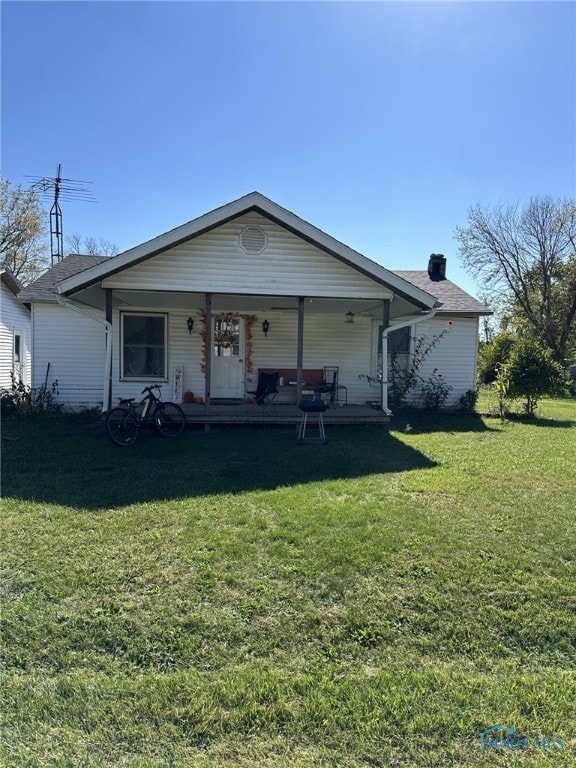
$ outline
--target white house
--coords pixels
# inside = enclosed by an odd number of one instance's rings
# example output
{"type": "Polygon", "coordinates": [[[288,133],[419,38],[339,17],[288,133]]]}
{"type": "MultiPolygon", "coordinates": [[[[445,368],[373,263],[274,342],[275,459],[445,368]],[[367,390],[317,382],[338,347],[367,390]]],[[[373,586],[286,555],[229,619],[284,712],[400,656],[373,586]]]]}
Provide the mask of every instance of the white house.
{"type": "Polygon", "coordinates": [[[439,369],[453,387],[452,402],[475,384],[479,317],[490,310],[445,278],[445,258],[433,255],[425,271],[393,272],[367,258],[255,191],[110,259],[70,255],[25,290],[19,300],[31,303],[34,341],[34,384],[42,383],[50,363],[50,379],[58,379],[61,402],[70,407],[102,405],[105,411],[120,397],[137,396],[145,384],[162,383],[164,399],[180,399],[182,391],[189,390],[202,398],[205,420],[220,403],[244,402],[247,393],[256,389],[259,371],[282,370],[291,372],[279,399],[295,405],[324,366],[339,366],[339,384],[345,386],[348,406],[360,406],[377,400],[387,414],[387,382],[375,383],[389,347],[408,357],[417,336],[445,334],[426,360],[427,370],[439,369]]]}
{"type": "Polygon", "coordinates": [[[1,288],[0,317],[0,387],[9,388],[12,383],[12,374],[16,382],[20,381],[29,386],[31,382],[31,321],[29,308],[17,301],[17,296],[22,290],[22,285],[7,267],[0,268],[1,288]]]}

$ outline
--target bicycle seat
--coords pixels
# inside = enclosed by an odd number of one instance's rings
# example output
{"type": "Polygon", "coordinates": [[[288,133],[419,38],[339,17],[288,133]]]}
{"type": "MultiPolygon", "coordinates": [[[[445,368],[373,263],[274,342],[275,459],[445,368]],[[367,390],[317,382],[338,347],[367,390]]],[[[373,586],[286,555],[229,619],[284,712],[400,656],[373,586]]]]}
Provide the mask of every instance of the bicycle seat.
{"type": "Polygon", "coordinates": [[[129,398],[127,399],[120,399],[119,401],[120,405],[127,404],[132,404],[130,403],[134,402],[135,398],[129,398]]]}

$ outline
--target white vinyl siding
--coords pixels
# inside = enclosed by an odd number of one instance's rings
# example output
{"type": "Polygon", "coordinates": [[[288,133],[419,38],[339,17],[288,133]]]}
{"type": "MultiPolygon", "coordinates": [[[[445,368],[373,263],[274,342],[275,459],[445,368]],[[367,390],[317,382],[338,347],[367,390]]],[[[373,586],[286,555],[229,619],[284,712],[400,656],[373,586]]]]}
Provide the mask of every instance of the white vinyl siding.
{"type": "Polygon", "coordinates": [[[103,280],[103,287],[156,291],[203,292],[283,296],[305,296],[380,299],[392,297],[390,291],[362,273],[258,214],[251,212],[200,236],[141,262],[103,280]],[[240,235],[247,226],[259,226],[266,233],[267,245],[261,253],[248,255],[241,246],[240,235]]]}
{"type": "Polygon", "coordinates": [[[11,371],[15,372],[17,378],[21,378],[25,384],[30,385],[31,381],[31,322],[30,311],[24,306],[17,302],[13,293],[3,282],[1,286],[0,347],[0,387],[10,387],[12,382],[11,377],[11,371]],[[16,334],[20,339],[20,361],[15,361],[14,356],[16,334]]]}
{"type": "Polygon", "coordinates": [[[439,335],[448,327],[447,333],[430,353],[423,363],[420,373],[425,379],[430,376],[435,368],[453,388],[447,402],[448,406],[454,405],[467,390],[476,388],[476,364],[479,328],[478,323],[478,318],[468,318],[455,316],[451,319],[451,325],[447,325],[450,319],[442,317],[435,317],[431,321],[417,324],[413,333],[417,336],[424,336],[431,339],[439,335]]]}
{"type": "MultiPolygon", "coordinates": [[[[363,403],[376,399],[373,391],[366,381],[358,378],[360,373],[369,371],[372,353],[370,319],[357,317],[353,325],[345,324],[342,315],[314,315],[305,313],[304,334],[304,368],[321,368],[330,365],[340,365],[339,382],[348,387],[348,399],[350,403],[363,403]]],[[[252,328],[252,372],[244,371],[244,392],[256,389],[258,368],[296,368],[297,342],[297,312],[271,311],[258,316],[252,328]],[[267,318],[271,326],[267,338],[262,331],[262,321],[267,318]]],[[[204,327],[199,317],[194,315],[195,324],[192,334],[187,333],[187,319],[191,312],[170,310],[168,314],[168,346],[167,379],[162,385],[162,397],[170,400],[174,381],[174,367],[183,366],[183,391],[191,391],[197,396],[205,397],[205,384],[202,369],[202,335],[204,327]]],[[[152,381],[138,381],[120,380],[119,318],[121,312],[115,311],[113,318],[113,405],[122,397],[138,397],[144,386],[152,381]]],[[[249,306],[244,310],[236,310],[236,315],[254,315],[249,306]]],[[[127,311],[138,311],[135,306],[127,311]]]]}
{"type": "MultiPolygon", "coordinates": [[[[58,381],[58,394],[55,399],[66,408],[74,409],[101,406],[103,399],[105,352],[105,330],[103,325],[57,304],[36,302],[33,309],[34,346],[33,373],[33,387],[43,386],[46,380],[49,388],[53,382],[58,381]]],[[[89,310],[95,315],[104,316],[97,310],[89,310]]]]}
{"type": "MultiPolygon", "coordinates": [[[[58,379],[58,400],[67,407],[95,406],[102,403],[104,380],[105,334],[103,325],[58,305],[35,303],[34,308],[35,341],[37,352],[34,359],[34,387],[44,384],[49,362],[48,385],[58,379]]],[[[380,388],[359,377],[372,372],[377,351],[377,322],[357,315],[353,324],[346,324],[342,314],[315,313],[305,309],[303,368],[340,367],[339,382],[348,388],[348,403],[361,404],[380,399],[380,388]]],[[[167,315],[167,331],[166,380],[162,382],[164,400],[172,398],[175,366],[183,366],[183,389],[205,398],[202,347],[203,324],[197,313],[192,313],[195,321],[192,334],[188,333],[187,320],[191,313],[188,309],[175,310],[159,307],[154,314],[167,315]]],[[[478,334],[477,318],[454,318],[449,331],[425,361],[420,373],[428,377],[436,367],[453,387],[449,404],[453,404],[467,390],[475,386],[476,349],[478,334]]],[[[252,372],[245,371],[244,391],[256,390],[258,368],[295,368],[297,351],[297,311],[269,311],[258,315],[252,327],[252,372]],[[261,331],[264,318],[270,322],[268,337],[261,331]]],[[[128,307],[113,313],[112,404],[122,397],[138,397],[141,391],[152,379],[120,380],[121,350],[121,312],[151,312],[141,307],[128,307]]],[[[429,322],[416,325],[412,334],[434,336],[440,334],[447,325],[447,319],[436,318],[429,322]]],[[[253,315],[247,299],[246,310],[235,310],[237,315],[253,315]]]]}

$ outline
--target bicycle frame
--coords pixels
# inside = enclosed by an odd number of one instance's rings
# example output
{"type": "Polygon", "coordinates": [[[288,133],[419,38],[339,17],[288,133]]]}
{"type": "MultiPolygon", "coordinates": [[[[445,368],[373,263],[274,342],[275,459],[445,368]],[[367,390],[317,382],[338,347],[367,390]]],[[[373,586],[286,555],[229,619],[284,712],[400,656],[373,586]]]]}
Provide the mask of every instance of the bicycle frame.
{"type": "Polygon", "coordinates": [[[130,445],[135,442],[139,433],[148,430],[151,424],[163,437],[174,437],[180,434],[184,430],[186,422],[184,414],[177,404],[163,401],[153,390],[161,390],[160,385],[152,385],[141,392],[146,396],[136,404],[134,398],[120,399],[119,405],[108,412],[105,422],[105,428],[112,442],[120,446],[130,445]]]}

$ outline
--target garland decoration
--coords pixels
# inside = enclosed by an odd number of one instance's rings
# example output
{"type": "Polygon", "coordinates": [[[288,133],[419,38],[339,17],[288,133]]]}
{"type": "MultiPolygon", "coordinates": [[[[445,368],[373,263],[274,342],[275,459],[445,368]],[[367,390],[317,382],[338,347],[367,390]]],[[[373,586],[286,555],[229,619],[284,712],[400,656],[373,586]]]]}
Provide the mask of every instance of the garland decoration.
{"type": "Polygon", "coordinates": [[[206,373],[206,311],[202,308],[199,313],[201,324],[201,329],[199,335],[202,341],[201,354],[201,364],[200,366],[201,372],[204,376],[206,373]]]}
{"type": "Polygon", "coordinates": [[[252,381],[253,363],[252,357],[253,355],[253,327],[257,319],[256,315],[244,315],[245,323],[245,343],[246,347],[245,352],[245,367],[248,381],[252,381]]]}

